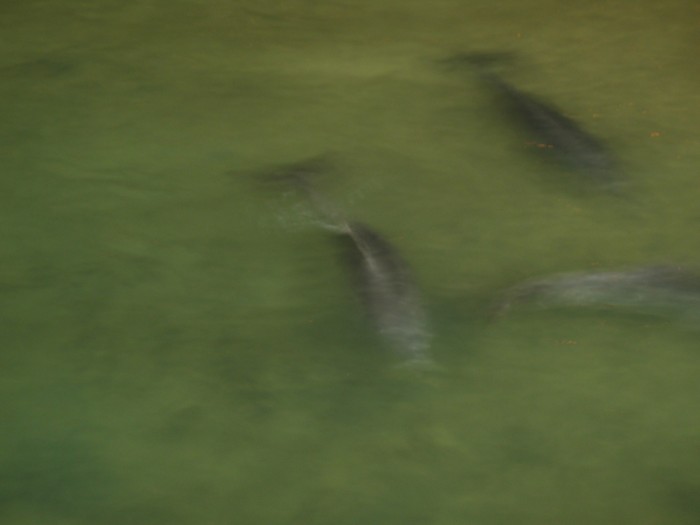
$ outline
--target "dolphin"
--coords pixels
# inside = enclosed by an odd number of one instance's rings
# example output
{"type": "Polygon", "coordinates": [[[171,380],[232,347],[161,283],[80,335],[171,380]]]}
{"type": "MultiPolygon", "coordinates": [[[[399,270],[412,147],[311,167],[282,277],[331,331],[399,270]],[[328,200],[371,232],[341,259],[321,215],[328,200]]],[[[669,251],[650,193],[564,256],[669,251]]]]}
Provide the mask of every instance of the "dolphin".
{"type": "Polygon", "coordinates": [[[503,103],[507,112],[525,133],[528,141],[538,146],[538,150],[554,156],[561,165],[590,179],[613,192],[618,192],[621,181],[618,161],[606,145],[557,107],[537,96],[520,89],[505,80],[493,70],[495,64],[512,60],[512,53],[467,53],[454,56],[444,61],[450,65],[467,64],[475,69],[481,79],[498,97],[503,103]]]}
{"type": "Polygon", "coordinates": [[[612,309],[643,313],[664,317],[700,320],[700,277],[679,266],[669,265],[653,265],[625,269],[617,271],[560,273],[547,277],[525,281],[505,291],[496,305],[494,314],[499,317],[504,315],[517,305],[523,305],[543,309],[562,307],[570,308],[575,307],[599,309],[612,309]]]}
{"type": "Polygon", "coordinates": [[[311,179],[328,169],[328,159],[324,157],[315,157],[297,163],[275,169],[268,174],[268,178],[289,183],[301,193],[320,217],[322,226],[338,238],[343,248],[343,254],[366,311],[381,336],[407,364],[432,364],[432,359],[429,352],[431,336],[421,294],[409,266],[391,242],[367,224],[350,219],[325,195],[318,190],[311,179]]]}

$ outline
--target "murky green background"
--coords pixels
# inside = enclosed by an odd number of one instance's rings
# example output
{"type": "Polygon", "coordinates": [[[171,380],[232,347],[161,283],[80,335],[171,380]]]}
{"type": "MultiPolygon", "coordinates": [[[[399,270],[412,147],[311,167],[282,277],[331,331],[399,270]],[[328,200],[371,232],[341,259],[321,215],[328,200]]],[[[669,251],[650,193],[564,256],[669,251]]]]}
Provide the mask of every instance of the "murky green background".
{"type": "Polygon", "coordinates": [[[700,519],[700,333],[669,320],[575,312],[522,312],[489,324],[485,310],[500,290],[520,280],[555,272],[669,262],[700,267],[699,205],[700,9],[693,1],[595,1],[568,8],[558,1],[206,1],[21,1],[0,5],[0,232],[0,520],[4,524],[458,524],[696,524],[700,519]],[[440,369],[425,373],[397,368],[363,315],[327,234],[311,226],[299,201],[258,188],[247,173],[331,151],[337,166],[324,182],[331,197],[391,239],[410,262],[425,294],[435,335],[433,350],[440,369]],[[558,168],[530,156],[473,77],[436,68],[435,60],[458,50],[517,50],[522,60],[505,74],[509,81],[557,103],[616,149],[630,182],[630,199],[579,193],[558,168]]]}

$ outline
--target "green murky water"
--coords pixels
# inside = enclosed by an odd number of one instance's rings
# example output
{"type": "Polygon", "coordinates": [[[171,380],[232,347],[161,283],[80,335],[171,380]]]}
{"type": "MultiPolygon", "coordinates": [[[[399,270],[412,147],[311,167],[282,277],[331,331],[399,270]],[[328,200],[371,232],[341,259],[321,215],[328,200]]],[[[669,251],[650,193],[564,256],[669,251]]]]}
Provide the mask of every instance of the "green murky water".
{"type": "Polygon", "coordinates": [[[57,2],[30,0],[1,6],[0,228],[4,247],[0,254],[0,519],[5,525],[54,524],[473,524],[612,523],[696,524],[700,518],[700,335],[671,321],[600,313],[528,312],[488,324],[485,311],[498,291],[523,279],[555,272],[667,262],[700,267],[698,191],[700,92],[698,15],[695,2],[597,2],[564,10],[560,2],[407,2],[221,1],[57,2]],[[362,313],[326,233],[311,227],[296,201],[259,190],[244,173],[333,151],[338,165],[326,182],[330,197],[392,240],[414,269],[430,312],[438,370],[422,373],[396,368],[362,313]],[[436,68],[434,61],[454,51],[515,49],[522,58],[507,79],[558,104],[616,149],[629,179],[632,199],[578,194],[557,169],[530,156],[475,80],[436,68]]]}

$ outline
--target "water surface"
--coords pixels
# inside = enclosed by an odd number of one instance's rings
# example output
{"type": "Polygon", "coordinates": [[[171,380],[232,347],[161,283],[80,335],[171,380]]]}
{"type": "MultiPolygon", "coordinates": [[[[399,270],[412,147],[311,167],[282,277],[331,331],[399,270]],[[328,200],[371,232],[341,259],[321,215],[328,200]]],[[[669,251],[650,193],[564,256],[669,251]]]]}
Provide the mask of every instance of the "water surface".
{"type": "Polygon", "coordinates": [[[0,8],[3,119],[0,123],[0,222],[5,248],[0,255],[0,394],[0,517],[6,525],[52,524],[462,523],[695,524],[700,518],[699,334],[672,321],[603,312],[527,312],[489,323],[488,309],[499,292],[520,281],[552,273],[668,263],[699,268],[697,169],[700,164],[697,8],[692,2],[605,2],[562,11],[560,2],[370,2],[256,1],[46,2],[31,0],[0,8]],[[410,264],[429,310],[437,370],[424,373],[399,368],[363,314],[332,243],[291,196],[260,190],[248,173],[332,151],[336,167],[324,182],[329,195],[352,217],[380,230],[410,264]],[[473,77],[445,72],[435,62],[451,53],[474,49],[515,51],[522,60],[503,74],[508,81],[556,104],[616,151],[629,182],[628,199],[591,192],[533,153],[473,77]]]}

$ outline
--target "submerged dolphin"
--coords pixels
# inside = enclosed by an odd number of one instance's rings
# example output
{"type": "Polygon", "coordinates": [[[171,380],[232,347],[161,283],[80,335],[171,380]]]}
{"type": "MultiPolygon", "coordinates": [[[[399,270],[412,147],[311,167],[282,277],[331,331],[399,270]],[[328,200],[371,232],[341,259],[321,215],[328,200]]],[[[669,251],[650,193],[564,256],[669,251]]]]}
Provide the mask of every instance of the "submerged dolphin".
{"type": "Polygon", "coordinates": [[[407,263],[390,242],[366,224],[348,219],[326,196],[319,192],[309,179],[328,168],[324,158],[315,158],[280,168],[269,174],[272,178],[290,183],[304,194],[321,218],[324,226],[338,237],[344,247],[347,261],[354,278],[354,283],[359,291],[367,312],[381,335],[407,363],[432,363],[429,353],[431,335],[421,296],[407,263]]]}
{"type": "Polygon", "coordinates": [[[362,223],[345,221],[338,230],[345,245],[349,266],[355,278],[355,282],[368,312],[379,332],[393,347],[397,354],[412,362],[429,362],[428,352],[431,338],[427,325],[427,318],[420,295],[407,264],[390,242],[368,226],[362,223]]]}
{"type": "Polygon", "coordinates": [[[676,266],[646,266],[619,271],[599,272],[580,272],[556,274],[545,278],[526,281],[507,290],[497,305],[495,313],[499,316],[506,314],[513,306],[521,304],[542,308],[571,307],[600,308],[611,308],[684,319],[700,319],[700,278],[676,266]]]}
{"type": "Polygon", "coordinates": [[[594,180],[599,184],[616,192],[621,181],[616,160],[607,147],[597,138],[584,129],[555,106],[534,95],[521,90],[506,81],[492,70],[494,64],[511,58],[509,54],[501,53],[475,53],[456,55],[446,60],[448,64],[467,64],[475,68],[481,78],[501,99],[514,120],[530,135],[530,139],[542,150],[555,156],[561,164],[594,180]]]}

